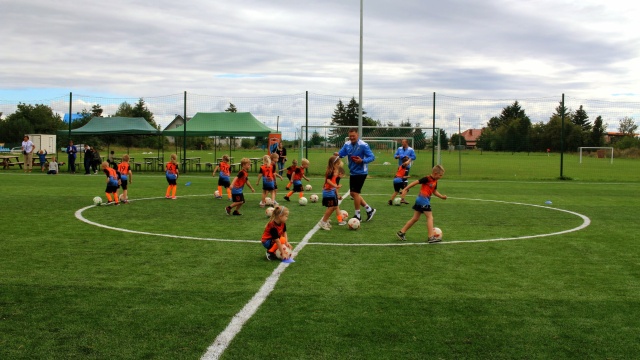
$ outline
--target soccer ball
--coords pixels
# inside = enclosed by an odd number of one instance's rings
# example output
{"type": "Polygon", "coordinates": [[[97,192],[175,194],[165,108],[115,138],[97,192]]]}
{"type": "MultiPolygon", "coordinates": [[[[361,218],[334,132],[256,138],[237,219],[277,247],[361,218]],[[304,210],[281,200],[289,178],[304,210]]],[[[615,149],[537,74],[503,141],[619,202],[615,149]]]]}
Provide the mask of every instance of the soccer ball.
{"type": "Polygon", "coordinates": [[[284,253],[283,255],[278,248],[275,253],[278,259],[289,258],[291,254],[291,251],[286,245],[282,248],[284,248],[284,253]]]}
{"type": "Polygon", "coordinates": [[[317,202],[319,198],[318,199],[318,195],[314,194],[310,195],[310,200],[312,203],[316,203],[317,202]]]}
{"type": "Polygon", "coordinates": [[[305,191],[310,191],[312,190],[312,186],[310,184],[306,184],[308,185],[305,185],[305,191]]]}
{"type": "Polygon", "coordinates": [[[443,236],[443,233],[441,229],[436,227],[434,227],[433,232],[433,236],[437,239],[442,240],[443,236]]]}
{"type": "Polygon", "coordinates": [[[265,215],[268,217],[271,217],[273,213],[274,209],[273,207],[267,207],[265,211],[265,215]]]}
{"type": "Polygon", "coordinates": [[[217,198],[221,197],[220,193],[217,189],[214,193],[214,196],[217,198]]]}
{"type": "Polygon", "coordinates": [[[302,197],[299,199],[299,203],[302,207],[303,206],[307,205],[308,201],[306,197],[302,197]]]}
{"type": "Polygon", "coordinates": [[[102,200],[101,197],[97,196],[93,198],[93,201],[94,205],[98,206],[102,204],[102,200]]]}
{"type": "Polygon", "coordinates": [[[352,218],[348,221],[348,225],[349,229],[353,230],[357,230],[360,226],[360,221],[356,218],[352,218]]]}
{"type": "Polygon", "coordinates": [[[345,210],[341,210],[341,215],[343,219],[347,219],[349,217],[349,213],[345,210]]]}
{"type": "Polygon", "coordinates": [[[396,197],[395,199],[394,197],[393,204],[393,205],[400,206],[401,204],[401,199],[400,197],[396,197]]]}
{"type": "Polygon", "coordinates": [[[273,200],[269,197],[265,197],[265,205],[268,206],[272,206],[273,204],[273,200]]]}
{"type": "Polygon", "coordinates": [[[125,202],[124,194],[120,194],[119,197],[119,201],[121,202],[125,202]]]}

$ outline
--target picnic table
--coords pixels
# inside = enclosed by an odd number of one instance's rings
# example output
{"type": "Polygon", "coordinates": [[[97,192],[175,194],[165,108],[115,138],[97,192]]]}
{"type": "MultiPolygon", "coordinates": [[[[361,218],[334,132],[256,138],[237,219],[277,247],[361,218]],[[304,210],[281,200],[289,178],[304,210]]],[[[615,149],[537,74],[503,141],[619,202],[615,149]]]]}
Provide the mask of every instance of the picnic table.
{"type": "Polygon", "coordinates": [[[184,158],[183,160],[185,164],[185,165],[189,166],[189,170],[192,170],[193,165],[195,164],[197,170],[200,170],[201,168],[201,157],[191,157],[187,158],[184,158]]]}
{"type": "Polygon", "coordinates": [[[24,164],[24,162],[20,162],[19,159],[19,155],[2,155],[4,156],[0,156],[0,160],[4,169],[8,169],[9,167],[17,165],[22,169],[24,164]],[[12,161],[12,159],[14,160],[16,161],[12,161]]]}
{"type": "Polygon", "coordinates": [[[144,157],[145,164],[147,169],[149,169],[149,168],[153,170],[157,166],[159,170],[163,170],[164,168],[164,162],[163,158],[162,158],[156,156],[152,157],[144,157]]]}
{"type": "Polygon", "coordinates": [[[256,172],[257,172],[258,168],[258,162],[262,159],[260,158],[249,158],[249,159],[251,162],[251,169],[256,172]]]}

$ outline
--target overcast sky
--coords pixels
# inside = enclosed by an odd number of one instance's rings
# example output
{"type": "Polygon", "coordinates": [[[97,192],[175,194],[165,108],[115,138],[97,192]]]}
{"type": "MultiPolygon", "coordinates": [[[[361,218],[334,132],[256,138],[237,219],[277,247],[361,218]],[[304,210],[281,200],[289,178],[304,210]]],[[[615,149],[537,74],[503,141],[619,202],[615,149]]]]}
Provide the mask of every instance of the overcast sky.
{"type": "MultiPolygon", "coordinates": [[[[360,0],[232,0],[134,1],[0,0],[0,37],[2,45],[0,69],[0,100],[36,100],[75,92],[88,95],[136,98],[189,92],[208,95],[253,96],[310,93],[358,97],[359,30],[360,0]]],[[[620,0],[534,0],[437,1],[427,0],[364,0],[364,97],[391,97],[437,94],[484,99],[513,99],[567,95],[587,99],[640,101],[640,6],[637,1],[620,0]]]]}

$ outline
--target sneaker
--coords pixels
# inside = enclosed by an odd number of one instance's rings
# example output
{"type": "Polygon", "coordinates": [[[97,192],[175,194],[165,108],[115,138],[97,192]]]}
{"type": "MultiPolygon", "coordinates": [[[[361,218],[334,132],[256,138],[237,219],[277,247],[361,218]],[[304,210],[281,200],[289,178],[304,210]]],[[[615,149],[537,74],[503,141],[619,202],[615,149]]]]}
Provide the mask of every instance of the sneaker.
{"type": "Polygon", "coordinates": [[[273,201],[272,207],[273,206],[274,207],[279,205],[280,204],[276,201],[273,201]]]}
{"type": "Polygon", "coordinates": [[[288,196],[284,196],[284,198],[286,201],[290,201],[290,198],[288,196]]]}
{"type": "Polygon", "coordinates": [[[259,205],[262,209],[263,208],[265,207],[265,203],[261,201],[260,201],[259,205]]]}
{"type": "Polygon", "coordinates": [[[401,204],[411,204],[404,199],[401,199],[401,204]]]}
{"type": "Polygon", "coordinates": [[[217,196],[214,198],[218,199],[222,199],[222,196],[217,196]]]}
{"type": "Polygon", "coordinates": [[[266,252],[266,256],[267,260],[271,261],[276,260],[278,259],[276,255],[272,253],[266,252]]]}
{"type": "Polygon", "coordinates": [[[287,190],[290,190],[290,187],[288,186],[284,188],[287,190]]]}
{"type": "Polygon", "coordinates": [[[169,195],[165,196],[166,199],[170,199],[171,197],[172,196],[167,196],[169,195]]]}
{"type": "Polygon", "coordinates": [[[321,221],[320,221],[319,225],[321,229],[327,230],[331,230],[331,228],[329,224],[325,222],[321,221]]]}
{"type": "Polygon", "coordinates": [[[224,208],[226,209],[225,210],[227,215],[231,215],[231,207],[229,206],[224,208]]]}
{"type": "Polygon", "coordinates": [[[360,223],[361,221],[361,217],[358,215],[354,215],[353,218],[357,219],[360,223]]]}
{"type": "Polygon", "coordinates": [[[121,205],[119,204],[121,203],[117,202],[113,204],[115,205],[113,206],[116,206],[121,205]]]}
{"type": "Polygon", "coordinates": [[[397,237],[402,241],[406,241],[405,233],[404,233],[400,231],[399,230],[396,234],[397,237]]]}
{"type": "Polygon", "coordinates": [[[388,200],[388,205],[393,205],[392,200],[388,200]]]}
{"type": "Polygon", "coordinates": [[[347,225],[347,221],[346,220],[342,220],[342,221],[337,224],[341,226],[347,225]]]}
{"type": "Polygon", "coordinates": [[[232,201],[232,198],[228,198],[228,201],[232,201]]]}
{"type": "Polygon", "coordinates": [[[441,242],[441,239],[439,239],[433,236],[434,237],[430,237],[427,241],[429,243],[436,243],[441,242]]]}
{"type": "Polygon", "coordinates": [[[376,212],[376,210],[374,207],[372,210],[367,212],[367,221],[370,221],[374,216],[376,212]]]}
{"type": "Polygon", "coordinates": [[[232,215],[236,216],[240,216],[243,214],[239,213],[236,209],[232,214],[232,215]]]}
{"type": "Polygon", "coordinates": [[[176,200],[178,198],[176,196],[172,196],[171,198],[172,200],[176,200]]]}

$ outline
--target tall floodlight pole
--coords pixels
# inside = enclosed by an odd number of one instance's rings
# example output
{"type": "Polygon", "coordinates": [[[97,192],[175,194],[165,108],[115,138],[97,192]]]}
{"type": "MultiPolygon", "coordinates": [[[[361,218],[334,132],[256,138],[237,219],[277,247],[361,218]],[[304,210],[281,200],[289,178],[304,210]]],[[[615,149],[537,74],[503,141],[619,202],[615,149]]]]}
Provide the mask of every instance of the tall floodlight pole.
{"type": "Polygon", "coordinates": [[[362,131],[363,117],[362,119],[363,111],[363,50],[363,0],[360,0],[360,38],[359,61],[359,102],[358,125],[358,132],[362,137],[363,133],[362,131]]]}

